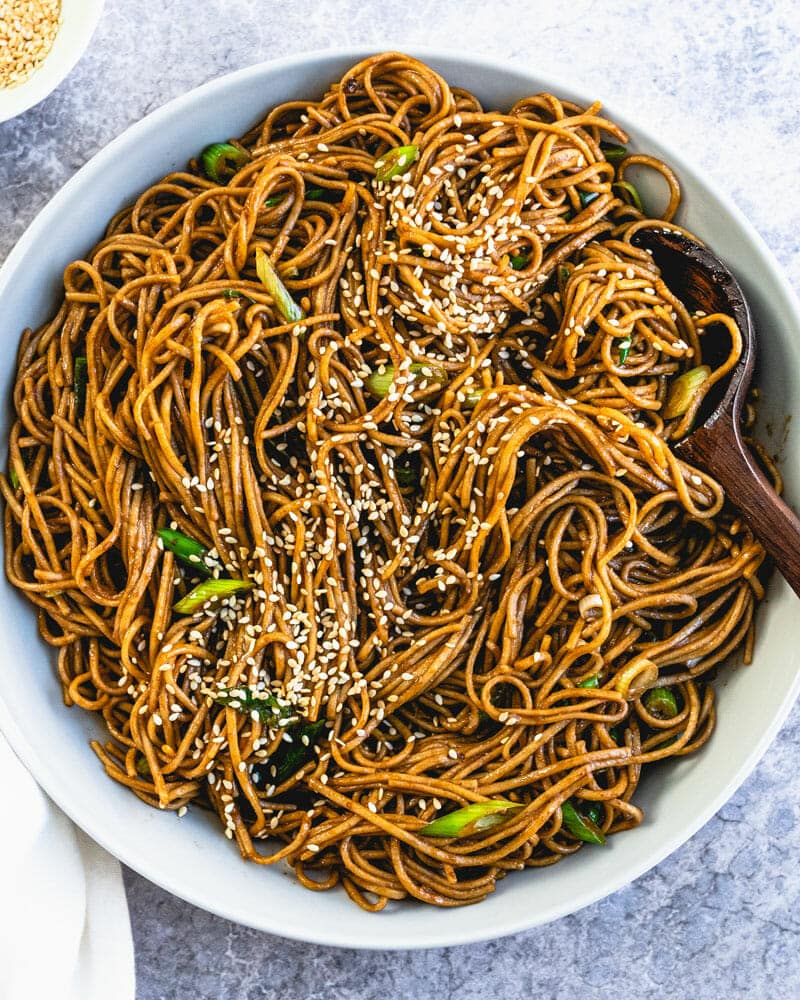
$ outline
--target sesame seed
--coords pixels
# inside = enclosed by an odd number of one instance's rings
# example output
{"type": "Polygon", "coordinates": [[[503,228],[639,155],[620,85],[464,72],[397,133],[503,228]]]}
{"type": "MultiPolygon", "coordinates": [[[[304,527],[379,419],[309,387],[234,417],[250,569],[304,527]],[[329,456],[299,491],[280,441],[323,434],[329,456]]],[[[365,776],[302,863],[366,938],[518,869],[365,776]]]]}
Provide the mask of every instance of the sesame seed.
{"type": "Polygon", "coordinates": [[[61,24],[61,0],[13,0],[3,6],[0,33],[2,37],[2,57],[0,61],[0,89],[15,87],[27,80],[48,56],[61,24]]]}

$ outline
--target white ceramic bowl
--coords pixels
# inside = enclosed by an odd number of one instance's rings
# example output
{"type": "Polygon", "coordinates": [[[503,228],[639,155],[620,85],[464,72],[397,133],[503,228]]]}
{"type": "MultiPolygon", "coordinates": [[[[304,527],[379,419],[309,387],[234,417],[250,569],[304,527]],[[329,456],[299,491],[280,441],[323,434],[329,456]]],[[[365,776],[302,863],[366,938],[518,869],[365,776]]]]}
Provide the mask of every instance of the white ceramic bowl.
{"type": "MultiPolygon", "coordinates": [[[[756,764],[785,718],[800,687],[800,644],[795,641],[797,603],[784,581],[775,578],[760,613],[755,662],[749,668],[729,668],[718,685],[720,724],[704,750],[647,776],[635,800],[646,809],[642,826],[611,839],[606,849],[588,849],[554,867],[513,874],[481,905],[444,911],[409,902],[376,916],[363,913],[338,891],[313,895],[298,885],[288,870],[245,864],[213,818],[196,809],[182,819],[151,809],[106,777],[87,741],[100,731],[92,715],[63,707],[52,665],[54,658],[37,637],[32,607],[4,581],[0,585],[0,617],[5,624],[0,652],[0,725],[16,751],[49,794],[92,837],[136,871],[187,900],[230,919],[285,936],[326,944],[366,948],[431,947],[486,939],[525,929],[574,911],[624,886],[676,849],[721,807],[756,764]]],[[[7,361],[0,372],[0,391],[6,399],[12,382],[11,362],[22,325],[43,322],[56,303],[63,266],[89,249],[101,235],[107,220],[150,183],[181,165],[208,142],[241,134],[275,102],[316,95],[367,52],[312,53],[251,67],[212,82],[166,105],[129,129],[80,170],[35,219],[0,271],[0,338],[7,361]]],[[[685,201],[681,219],[724,257],[743,283],[764,338],[760,381],[764,391],[762,422],[780,425],[800,394],[800,309],[770,252],[733,204],[675,152],[649,136],[646,125],[623,120],[611,107],[607,113],[631,132],[634,147],[662,156],[675,167],[684,185],[685,201]]],[[[524,70],[451,53],[414,50],[453,83],[474,90],[487,106],[506,108],[522,96],[545,89],[587,105],[596,95],[575,93],[570,86],[524,70]]],[[[784,451],[788,500],[800,500],[800,440],[794,435],[784,451]]],[[[7,412],[3,407],[0,437],[6,437],[7,412]]]]}
{"type": "Polygon", "coordinates": [[[103,8],[104,0],[62,0],[61,16],[62,22],[51,49],[41,66],[24,82],[13,88],[0,89],[0,123],[24,112],[48,96],[61,82],[75,65],[88,45],[103,8]]]}

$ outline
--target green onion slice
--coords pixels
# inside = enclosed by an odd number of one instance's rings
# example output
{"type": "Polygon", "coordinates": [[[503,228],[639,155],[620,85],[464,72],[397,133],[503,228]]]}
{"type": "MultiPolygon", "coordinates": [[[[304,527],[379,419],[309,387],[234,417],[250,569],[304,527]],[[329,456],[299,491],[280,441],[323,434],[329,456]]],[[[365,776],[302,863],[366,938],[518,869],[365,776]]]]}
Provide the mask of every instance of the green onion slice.
{"type": "Polygon", "coordinates": [[[210,579],[200,583],[174,605],[174,610],[180,614],[191,614],[200,609],[210,601],[219,601],[226,597],[251,590],[255,586],[252,581],[237,579],[210,579]]]}
{"type": "Polygon", "coordinates": [[[135,767],[138,774],[143,777],[151,775],[151,770],[147,759],[142,753],[137,756],[135,767]]]}
{"type": "Polygon", "coordinates": [[[463,405],[464,409],[474,409],[483,397],[487,390],[483,388],[472,388],[464,391],[464,398],[463,405]]]}
{"type": "Polygon", "coordinates": [[[414,485],[418,478],[412,466],[408,465],[395,465],[394,470],[397,483],[403,487],[409,487],[414,485]]]}
{"type": "Polygon", "coordinates": [[[657,718],[666,720],[675,718],[678,713],[678,706],[676,698],[672,690],[667,687],[658,687],[648,690],[643,699],[643,704],[649,713],[657,718]]]}
{"type": "Polygon", "coordinates": [[[417,832],[421,835],[435,837],[466,837],[483,832],[506,821],[514,813],[525,807],[521,804],[502,800],[490,800],[471,804],[434,820],[417,832]]]}
{"type": "Polygon", "coordinates": [[[206,693],[217,703],[249,715],[256,715],[259,720],[275,728],[284,730],[288,739],[284,738],[266,764],[255,765],[253,776],[257,784],[262,778],[271,785],[281,785],[313,757],[314,747],[326,726],[324,719],[309,723],[302,721],[291,706],[281,701],[270,692],[252,689],[245,686],[239,687],[206,693]]]}
{"type": "Polygon", "coordinates": [[[218,143],[211,143],[203,149],[200,155],[200,162],[207,177],[214,182],[221,183],[235,174],[250,158],[246,151],[229,143],[218,143]]]}
{"type": "Polygon", "coordinates": [[[163,528],[156,531],[166,549],[174,553],[179,560],[205,576],[212,576],[212,566],[207,562],[208,556],[208,551],[202,544],[178,531],[168,528],[163,528]]]}
{"type": "Polygon", "coordinates": [[[580,814],[570,800],[566,800],[561,807],[563,825],[572,835],[585,842],[604,846],[606,840],[605,836],[599,826],[589,818],[580,814]]]}
{"type": "Polygon", "coordinates": [[[294,300],[279,277],[269,257],[261,248],[257,247],[255,252],[256,270],[260,280],[272,297],[278,311],[286,322],[297,322],[305,317],[304,311],[294,300]]]}
{"type": "Polygon", "coordinates": [[[681,416],[690,409],[702,387],[711,374],[711,368],[705,364],[689,370],[672,380],[662,414],[665,419],[671,419],[681,416]]]}
{"type": "Polygon", "coordinates": [[[516,270],[520,270],[527,266],[530,254],[521,254],[513,254],[509,255],[509,263],[512,269],[516,270]]]}
{"type": "Polygon", "coordinates": [[[375,161],[374,166],[376,172],[375,177],[378,182],[384,182],[404,173],[416,159],[418,154],[418,145],[406,145],[392,148],[375,161]]]}
{"type": "Polygon", "coordinates": [[[75,395],[77,416],[81,416],[85,410],[86,391],[88,380],[88,364],[86,356],[77,356],[74,361],[73,384],[73,390],[75,395]]]}
{"type": "Polygon", "coordinates": [[[627,337],[620,341],[619,365],[624,365],[626,362],[632,345],[632,341],[630,337],[627,337]]]}
{"type": "Polygon", "coordinates": [[[599,674],[587,678],[583,681],[578,684],[578,687],[583,688],[599,688],[600,684],[600,679],[599,674]]]}
{"type": "Polygon", "coordinates": [[[600,145],[606,160],[611,163],[616,165],[628,154],[626,146],[606,141],[602,141],[600,145]]]}
{"type": "Polygon", "coordinates": [[[256,300],[235,289],[225,289],[222,293],[223,298],[230,300],[242,299],[251,304],[255,304],[256,300]]]}
{"type": "Polygon", "coordinates": [[[603,819],[604,811],[599,802],[591,802],[587,807],[585,811],[586,818],[596,826],[599,827],[601,824],[603,819]]]}
{"type": "Polygon", "coordinates": [[[582,189],[578,189],[578,196],[582,208],[585,208],[599,196],[599,192],[593,191],[583,191],[582,189]]]}
{"type": "MultiPolygon", "coordinates": [[[[371,393],[378,397],[385,397],[390,390],[396,375],[396,368],[392,365],[384,365],[382,371],[373,371],[365,381],[366,386],[371,393]]],[[[444,386],[447,382],[447,372],[442,366],[427,362],[415,362],[410,365],[408,372],[415,376],[421,376],[423,381],[444,386]]]]}
{"type": "Polygon", "coordinates": [[[8,476],[10,482],[13,489],[15,490],[19,489],[20,485],[20,480],[15,468],[12,467],[9,471],[8,476]]]}
{"type": "Polygon", "coordinates": [[[231,688],[204,692],[216,703],[250,715],[255,714],[260,721],[282,727],[299,722],[299,717],[291,706],[281,701],[271,692],[263,690],[255,690],[246,686],[239,686],[231,688]]]}
{"type": "Polygon", "coordinates": [[[629,194],[633,205],[635,206],[640,213],[644,214],[644,209],[641,197],[638,191],[634,185],[627,181],[617,181],[612,186],[612,187],[621,189],[629,194]]]}
{"type": "Polygon", "coordinates": [[[314,746],[326,727],[326,721],[322,719],[315,722],[309,723],[305,722],[293,727],[288,731],[291,738],[291,742],[283,740],[278,748],[269,760],[269,764],[277,768],[271,782],[278,785],[286,781],[314,756],[314,746]]]}

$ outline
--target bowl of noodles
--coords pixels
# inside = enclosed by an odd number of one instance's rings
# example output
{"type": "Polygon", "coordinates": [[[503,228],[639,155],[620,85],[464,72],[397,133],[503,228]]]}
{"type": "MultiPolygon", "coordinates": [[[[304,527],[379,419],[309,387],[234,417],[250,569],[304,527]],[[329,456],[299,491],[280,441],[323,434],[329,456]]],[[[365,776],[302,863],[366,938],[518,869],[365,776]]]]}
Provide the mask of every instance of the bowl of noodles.
{"type": "Polygon", "coordinates": [[[351,947],[404,948],[463,943],[518,931],[571,912],[631,881],[685,841],[725,802],[763,754],[798,693],[798,654],[790,641],[795,600],[711,474],[673,455],[716,374],[703,360],[704,333],[730,320],[703,314],[675,297],[634,235],[645,227],[688,229],[724,259],[742,283],[764,337],[747,431],[775,477],[780,449],[788,501],[800,496],[796,439],[781,434],[799,386],[799,308],[771,255],[738,210],[642,123],[626,121],[568,85],[460,54],[316,53],[247,68],[173,101],[124,133],[83,168],[37,217],[0,271],[0,327],[18,365],[6,365],[5,568],[1,608],[8,624],[0,683],[0,724],[18,754],[54,800],[95,839],[136,871],[195,904],[250,926],[304,940],[351,947]]]}

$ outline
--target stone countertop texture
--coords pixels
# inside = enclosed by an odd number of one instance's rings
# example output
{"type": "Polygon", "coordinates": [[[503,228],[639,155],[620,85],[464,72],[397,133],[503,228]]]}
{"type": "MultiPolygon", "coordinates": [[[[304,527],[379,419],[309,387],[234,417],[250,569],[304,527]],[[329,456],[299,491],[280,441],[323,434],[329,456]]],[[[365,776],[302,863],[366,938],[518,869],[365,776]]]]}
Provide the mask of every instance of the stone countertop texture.
{"type": "MultiPolygon", "coordinates": [[[[800,9],[794,0],[743,0],[736,4],[648,0],[484,3],[477,0],[270,0],[165,0],[160,4],[130,0],[107,0],[102,20],[84,58],[55,93],[23,116],[0,126],[0,260],[48,198],[91,156],[129,125],[173,97],[221,74],[264,59],[326,46],[408,47],[439,44],[532,66],[598,96],[612,109],[636,116],[706,169],[758,228],[796,286],[800,287],[800,200],[797,193],[800,156],[800,9]]],[[[623,891],[557,923],[493,943],[412,953],[346,951],[291,942],[233,925],[176,899],[129,871],[126,876],[136,948],[139,1000],[325,1000],[329,998],[441,1000],[655,998],[752,998],[800,998],[800,712],[797,706],[758,768],[718,816],[673,856],[623,891]]]]}

